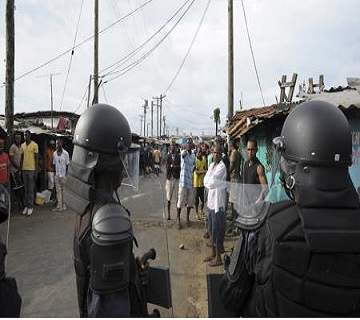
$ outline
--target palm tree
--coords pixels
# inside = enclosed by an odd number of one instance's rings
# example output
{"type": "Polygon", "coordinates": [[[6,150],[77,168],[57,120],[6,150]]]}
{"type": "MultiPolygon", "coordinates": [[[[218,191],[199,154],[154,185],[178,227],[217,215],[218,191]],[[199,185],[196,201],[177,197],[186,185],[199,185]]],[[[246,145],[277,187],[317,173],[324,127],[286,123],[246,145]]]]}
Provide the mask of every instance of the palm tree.
{"type": "Polygon", "coordinates": [[[215,124],[216,127],[215,132],[215,136],[217,135],[218,131],[218,126],[220,123],[220,107],[219,109],[218,107],[214,109],[213,113],[213,117],[215,124]]]}

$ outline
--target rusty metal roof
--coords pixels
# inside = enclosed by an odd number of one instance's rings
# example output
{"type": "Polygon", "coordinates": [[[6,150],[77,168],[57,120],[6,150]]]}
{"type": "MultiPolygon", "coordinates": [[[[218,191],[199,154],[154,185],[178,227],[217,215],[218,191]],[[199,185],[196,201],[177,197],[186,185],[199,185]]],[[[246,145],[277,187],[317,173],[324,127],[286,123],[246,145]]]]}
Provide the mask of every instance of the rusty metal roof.
{"type": "Polygon", "coordinates": [[[296,96],[302,100],[296,102],[284,104],[274,104],[270,106],[249,109],[237,112],[230,120],[227,129],[228,134],[233,138],[238,138],[250,131],[255,127],[264,122],[279,116],[286,117],[295,106],[304,101],[315,100],[320,100],[329,102],[346,111],[354,108],[356,109],[360,109],[360,95],[356,88],[338,86],[340,87],[331,87],[330,89],[319,92],[310,94],[305,92],[301,92],[296,96]]]}
{"type": "Polygon", "coordinates": [[[237,138],[245,134],[261,123],[266,121],[277,116],[287,116],[292,108],[293,108],[294,104],[272,104],[274,105],[262,107],[249,109],[237,112],[229,121],[228,130],[229,135],[234,138],[237,138]]]}

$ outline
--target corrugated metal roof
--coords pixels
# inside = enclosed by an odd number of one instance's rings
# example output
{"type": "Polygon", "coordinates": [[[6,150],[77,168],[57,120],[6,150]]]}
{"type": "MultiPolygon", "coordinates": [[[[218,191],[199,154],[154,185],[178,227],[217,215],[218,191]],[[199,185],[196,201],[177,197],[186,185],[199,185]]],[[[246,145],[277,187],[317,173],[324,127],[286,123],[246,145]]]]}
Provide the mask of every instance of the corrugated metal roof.
{"type": "Polygon", "coordinates": [[[310,94],[305,92],[301,92],[296,96],[302,100],[288,104],[276,104],[269,106],[249,109],[237,112],[230,120],[228,126],[228,134],[233,138],[238,138],[250,131],[259,124],[278,116],[287,116],[294,107],[303,101],[314,100],[320,100],[332,103],[338,107],[348,110],[355,108],[360,109],[360,95],[356,88],[350,87],[349,86],[345,87],[340,86],[338,87],[332,87],[329,89],[321,92],[310,94]]]}
{"type": "Polygon", "coordinates": [[[245,134],[261,123],[277,116],[286,116],[290,111],[293,107],[294,104],[280,104],[278,105],[274,104],[274,105],[256,108],[249,109],[242,111],[237,112],[229,121],[228,130],[229,135],[234,138],[237,138],[245,134]]]}
{"type": "Polygon", "coordinates": [[[310,94],[303,92],[299,93],[296,97],[307,100],[320,100],[332,103],[337,106],[343,108],[348,109],[352,107],[360,108],[360,95],[356,88],[350,87],[349,86],[345,87],[340,86],[338,87],[332,87],[329,89],[322,92],[310,94]]]}

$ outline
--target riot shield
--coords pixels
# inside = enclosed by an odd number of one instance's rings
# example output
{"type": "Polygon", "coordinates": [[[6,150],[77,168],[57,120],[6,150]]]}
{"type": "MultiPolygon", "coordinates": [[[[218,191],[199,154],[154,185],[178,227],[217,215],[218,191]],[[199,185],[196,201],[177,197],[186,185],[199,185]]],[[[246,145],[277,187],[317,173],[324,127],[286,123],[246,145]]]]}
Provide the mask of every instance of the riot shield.
{"type": "Polygon", "coordinates": [[[147,302],[147,308],[149,315],[158,315],[152,311],[155,309],[159,310],[161,317],[173,317],[172,299],[168,245],[167,222],[164,215],[165,209],[165,195],[164,184],[165,182],[163,174],[158,175],[150,173],[145,176],[140,176],[137,188],[133,187],[132,183],[125,178],[121,186],[117,191],[120,203],[130,212],[130,218],[132,222],[133,232],[136,240],[133,248],[134,255],[143,261],[147,260],[150,264],[149,281],[144,294],[144,298],[147,302]]]}
{"type": "Polygon", "coordinates": [[[241,237],[242,231],[248,232],[259,227],[266,217],[271,203],[286,199],[286,195],[279,182],[270,186],[258,184],[245,184],[237,182],[223,181],[215,181],[213,188],[205,189],[206,197],[208,206],[207,215],[210,237],[207,243],[207,255],[205,259],[207,263],[206,272],[207,280],[208,302],[209,300],[208,311],[209,317],[233,317],[237,316],[231,310],[227,310],[224,306],[219,293],[220,284],[225,276],[230,257],[241,237]]]}

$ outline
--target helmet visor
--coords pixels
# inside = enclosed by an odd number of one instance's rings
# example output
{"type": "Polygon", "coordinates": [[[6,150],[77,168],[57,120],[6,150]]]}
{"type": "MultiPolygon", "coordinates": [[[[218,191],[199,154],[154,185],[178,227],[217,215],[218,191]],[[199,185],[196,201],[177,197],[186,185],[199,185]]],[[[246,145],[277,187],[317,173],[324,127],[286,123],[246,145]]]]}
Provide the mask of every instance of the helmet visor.
{"type": "Polygon", "coordinates": [[[130,149],[129,147],[128,152],[123,158],[122,156],[122,160],[124,171],[124,178],[122,182],[122,185],[129,186],[133,188],[136,192],[138,190],[139,182],[139,168],[140,150],[140,146],[135,144],[131,144],[130,149]]]}

